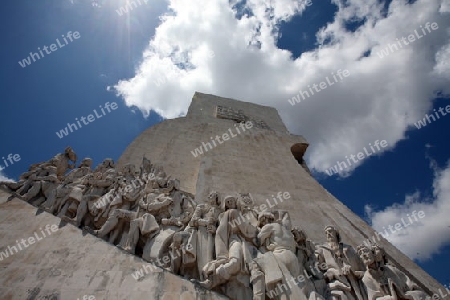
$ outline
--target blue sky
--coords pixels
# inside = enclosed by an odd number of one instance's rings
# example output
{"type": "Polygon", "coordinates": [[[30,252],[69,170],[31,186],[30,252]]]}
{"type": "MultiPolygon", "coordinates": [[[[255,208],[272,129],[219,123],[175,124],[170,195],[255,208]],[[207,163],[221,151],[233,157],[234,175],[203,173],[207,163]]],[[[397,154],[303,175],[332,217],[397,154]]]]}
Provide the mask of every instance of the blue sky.
{"type": "Polygon", "coordinates": [[[2,105],[0,121],[0,157],[19,153],[21,160],[5,168],[0,174],[14,180],[33,163],[46,160],[71,144],[80,158],[90,156],[97,165],[106,156],[117,160],[128,144],[144,130],[166,118],[172,118],[184,115],[195,90],[276,107],[291,132],[305,136],[311,144],[306,158],[315,178],[340,200],[379,231],[384,226],[393,225],[413,210],[424,210],[427,214],[420,224],[391,238],[394,243],[441,283],[449,285],[450,251],[450,174],[449,116],[443,117],[418,130],[414,124],[432,110],[449,105],[450,83],[450,1],[336,1],[312,0],[309,7],[305,1],[281,0],[271,4],[261,1],[148,1],[121,15],[116,11],[127,3],[121,0],[101,1],[75,0],[16,1],[6,0],[3,5],[4,16],[0,21],[4,46],[1,50],[2,105]],[[386,140],[390,146],[329,177],[325,171],[351,154],[356,154],[374,140],[386,140]],[[349,77],[292,106],[288,101],[310,86],[324,81],[339,70],[349,70],[349,77]],[[108,102],[116,102],[119,107],[62,138],[55,135],[69,123],[93,113],[108,102]],[[412,34],[427,22],[439,24],[439,28],[382,58],[377,54],[397,39],[412,34]],[[23,68],[18,63],[45,45],[49,46],[70,32],[79,32],[80,37],[23,68]]]}

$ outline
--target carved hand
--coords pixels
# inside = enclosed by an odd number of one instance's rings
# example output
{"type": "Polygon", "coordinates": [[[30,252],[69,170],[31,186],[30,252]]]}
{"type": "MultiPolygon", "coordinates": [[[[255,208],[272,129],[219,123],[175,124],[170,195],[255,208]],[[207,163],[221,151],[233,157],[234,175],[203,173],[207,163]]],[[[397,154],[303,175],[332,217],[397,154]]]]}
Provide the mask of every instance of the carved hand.
{"type": "Polygon", "coordinates": [[[216,231],[216,227],[213,225],[207,225],[207,232],[211,234],[214,234],[216,231]]]}
{"type": "Polygon", "coordinates": [[[350,274],[352,270],[351,271],[351,266],[349,265],[344,265],[342,269],[343,275],[348,275],[350,274]]]}
{"type": "Polygon", "coordinates": [[[147,205],[142,198],[140,201],[139,199],[139,204],[138,202],[139,207],[143,209],[147,209],[147,205]]]}
{"type": "Polygon", "coordinates": [[[198,226],[202,226],[205,227],[209,224],[208,223],[206,220],[202,219],[198,219],[197,222],[198,226]]]}
{"type": "Polygon", "coordinates": [[[334,272],[330,270],[327,270],[324,274],[326,278],[330,281],[333,279],[334,279],[334,272]]]}
{"type": "Polygon", "coordinates": [[[167,197],[168,198],[166,198],[161,202],[165,205],[169,205],[173,203],[173,200],[172,199],[167,197]]]}

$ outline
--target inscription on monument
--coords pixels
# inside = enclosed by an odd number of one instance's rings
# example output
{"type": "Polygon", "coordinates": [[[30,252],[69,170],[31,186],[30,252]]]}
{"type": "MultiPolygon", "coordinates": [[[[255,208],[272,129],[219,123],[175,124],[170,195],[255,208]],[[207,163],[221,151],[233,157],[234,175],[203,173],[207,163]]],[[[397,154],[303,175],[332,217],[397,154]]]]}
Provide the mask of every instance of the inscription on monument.
{"type": "Polygon", "coordinates": [[[216,117],[222,119],[227,119],[235,121],[241,123],[239,122],[244,122],[251,121],[254,125],[255,127],[268,130],[272,130],[271,129],[263,120],[255,119],[249,117],[245,114],[243,110],[238,110],[230,107],[220,106],[218,105],[216,108],[216,117]]]}

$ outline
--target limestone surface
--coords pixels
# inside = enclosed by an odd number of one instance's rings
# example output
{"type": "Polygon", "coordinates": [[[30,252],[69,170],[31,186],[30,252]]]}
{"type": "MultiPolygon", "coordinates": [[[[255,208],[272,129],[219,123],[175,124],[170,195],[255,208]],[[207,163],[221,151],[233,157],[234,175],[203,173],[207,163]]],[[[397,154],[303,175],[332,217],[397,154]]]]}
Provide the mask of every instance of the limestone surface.
{"type": "Polygon", "coordinates": [[[0,196],[0,230],[5,232],[0,249],[0,265],[6,261],[12,262],[0,270],[0,293],[9,299],[40,298],[68,299],[80,292],[79,298],[101,299],[221,299],[223,294],[231,299],[325,299],[342,300],[395,299],[428,300],[443,287],[373,230],[312,178],[303,158],[308,145],[303,137],[291,135],[286,129],[276,110],[272,108],[204,94],[196,93],[186,117],[163,122],[147,130],[128,147],[117,165],[109,158],[92,170],[92,159],[86,158],[76,167],[77,156],[71,146],[47,161],[30,166],[17,183],[0,182],[0,187],[10,193],[0,196]]]}
{"type": "Polygon", "coordinates": [[[251,194],[257,206],[266,205],[271,209],[284,210],[290,212],[292,225],[301,228],[309,238],[319,244],[327,241],[323,231],[326,225],[332,225],[339,229],[342,240],[355,247],[369,240],[374,240],[383,247],[389,260],[394,265],[430,295],[446,289],[405,255],[377,233],[366,223],[326,190],[311,176],[303,158],[308,145],[307,141],[301,136],[290,134],[274,108],[196,92],[185,117],[164,121],[146,130],[129,145],[118,161],[119,166],[129,163],[138,165],[144,155],[153,161],[160,161],[167,173],[180,180],[180,189],[195,195],[196,203],[205,203],[211,190],[225,195],[231,191],[251,194]],[[237,123],[244,121],[259,122],[263,126],[258,125],[237,134],[235,130],[237,123]],[[228,140],[221,139],[222,144],[214,138],[231,132],[236,135],[228,140]],[[292,198],[281,201],[276,199],[280,192],[288,192],[292,198]],[[195,152],[195,148],[201,148],[204,153],[195,152]]]}
{"type": "Polygon", "coordinates": [[[1,243],[0,252],[7,250],[9,246],[15,246],[18,251],[13,250],[13,254],[0,260],[0,298],[4,300],[53,299],[72,300],[81,299],[85,296],[93,296],[98,300],[152,299],[163,300],[227,299],[227,297],[208,291],[193,283],[147,262],[81,230],[69,224],[60,228],[61,219],[16,198],[7,202],[11,195],[0,190],[0,231],[1,243]],[[46,225],[55,225],[57,230],[48,235],[46,225]],[[135,272],[140,270],[144,276],[138,280],[134,279],[135,272]],[[21,245],[22,250],[18,249],[17,242],[23,239],[28,247],[21,245]],[[28,242],[29,237],[34,237],[35,241],[32,245],[28,242]]]}

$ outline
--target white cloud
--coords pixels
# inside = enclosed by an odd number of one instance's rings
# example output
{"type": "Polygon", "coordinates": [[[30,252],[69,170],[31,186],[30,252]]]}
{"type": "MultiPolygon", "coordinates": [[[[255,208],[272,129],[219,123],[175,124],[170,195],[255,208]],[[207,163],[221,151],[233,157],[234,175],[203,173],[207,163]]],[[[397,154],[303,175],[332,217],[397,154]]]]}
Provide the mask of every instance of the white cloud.
{"type": "MultiPolygon", "coordinates": [[[[133,78],[120,81],[115,87],[128,106],[137,106],[146,116],[151,109],[166,118],[174,118],[185,114],[195,91],[213,94],[276,107],[291,132],[305,136],[311,145],[307,153],[308,166],[322,173],[348,155],[355,154],[375,140],[387,140],[390,149],[405,136],[405,132],[430,109],[436,90],[450,95],[448,56],[450,47],[448,0],[419,0],[410,5],[404,0],[393,0],[386,17],[378,0],[348,0],[345,6],[334,0],[339,9],[333,21],[316,34],[321,45],[293,60],[290,52],[276,47],[280,22],[291,18],[294,14],[307,13],[306,1],[285,0],[273,1],[273,8],[264,0],[246,0],[247,13],[238,19],[233,5],[242,3],[236,0],[232,3],[228,0],[169,0],[170,14],[161,17],[161,22],[143,55],[142,61],[133,78]],[[292,106],[287,102],[301,90],[306,91],[309,85],[318,84],[338,69],[351,71],[348,78],[292,106]],[[398,39],[412,34],[427,22],[437,22],[439,28],[383,58],[378,57],[377,53],[398,39]],[[367,20],[356,32],[347,31],[343,26],[347,20],[367,20]],[[371,50],[370,57],[362,57],[367,50],[371,50]],[[215,53],[213,58],[207,53],[215,53]]],[[[355,163],[347,171],[351,171],[361,163],[355,163]]]]}
{"type": "Polygon", "coordinates": [[[440,8],[440,12],[450,12],[450,0],[443,0],[440,8]]]}
{"type": "Polygon", "coordinates": [[[436,64],[434,68],[434,72],[436,73],[437,77],[441,77],[442,79],[446,81],[450,80],[450,44],[443,46],[436,54],[435,59],[436,57],[436,64]]]}
{"type": "Polygon", "coordinates": [[[435,178],[433,184],[433,195],[431,199],[421,197],[420,191],[405,197],[405,202],[401,204],[395,204],[375,213],[370,206],[366,206],[366,212],[371,220],[372,227],[378,232],[384,233],[386,228],[388,235],[386,238],[394,245],[412,259],[425,260],[430,259],[433,254],[439,253],[440,249],[450,243],[450,221],[449,217],[450,207],[450,160],[447,168],[443,170],[437,170],[434,163],[432,166],[435,170],[435,178]],[[403,224],[401,218],[408,227],[402,226],[402,230],[392,233],[388,228],[389,224],[394,227],[397,222],[403,224]],[[413,211],[424,211],[425,217],[415,220],[412,216],[413,211]],[[410,215],[412,222],[408,220],[410,215]]]}
{"type": "Polygon", "coordinates": [[[15,181],[7,177],[0,171],[0,182],[5,181],[13,182],[15,181]]]}

